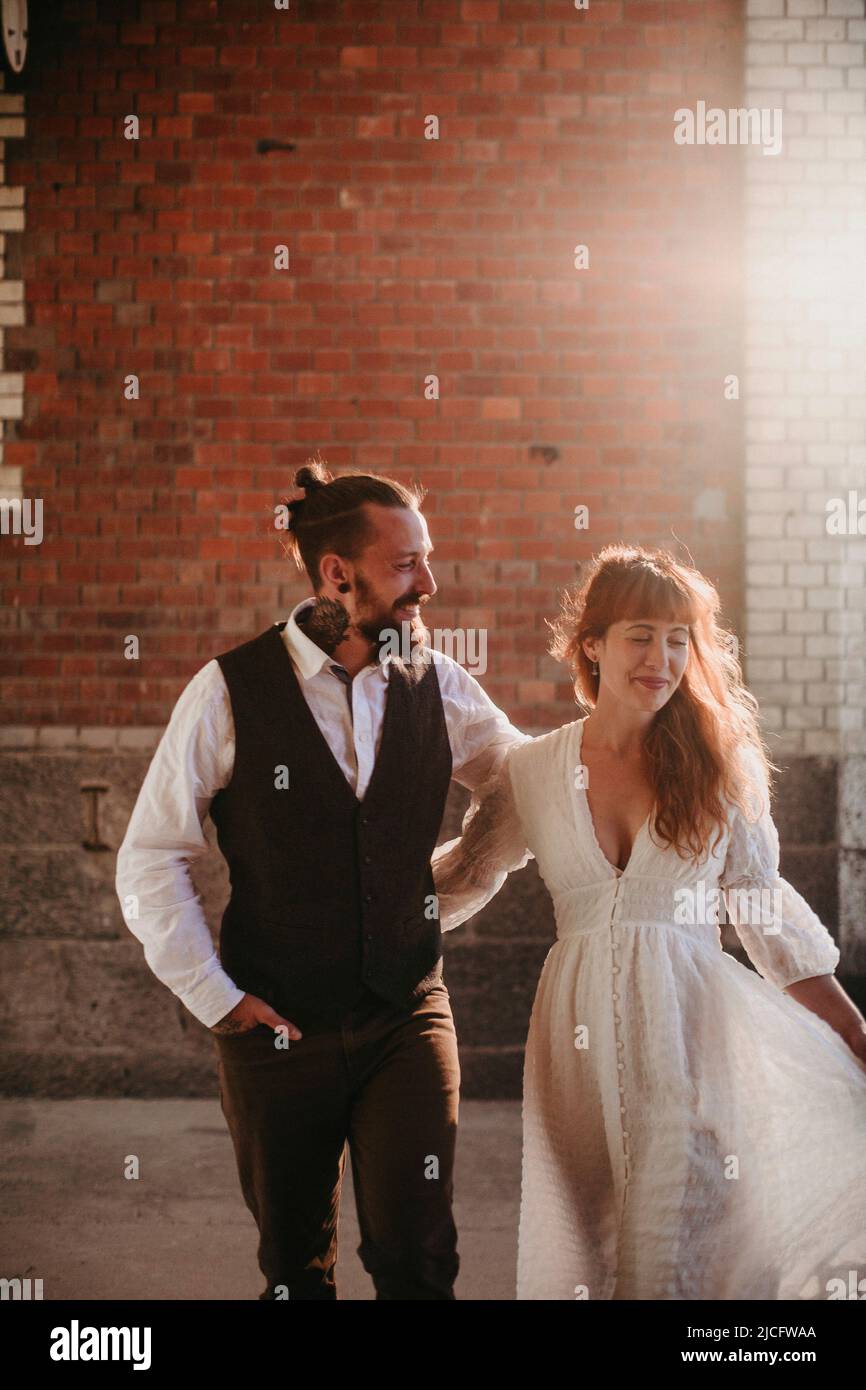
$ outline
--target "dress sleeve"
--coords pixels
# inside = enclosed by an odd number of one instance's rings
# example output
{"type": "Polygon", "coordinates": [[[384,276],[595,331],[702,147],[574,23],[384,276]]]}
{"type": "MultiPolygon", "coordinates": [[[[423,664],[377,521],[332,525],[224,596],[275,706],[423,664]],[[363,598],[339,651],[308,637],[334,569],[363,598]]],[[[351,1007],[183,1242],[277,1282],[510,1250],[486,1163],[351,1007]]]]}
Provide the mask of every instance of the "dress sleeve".
{"type": "Polygon", "coordinates": [[[769,796],[763,772],[754,767],[752,773],[761,793],[761,813],[755,822],[748,821],[738,807],[732,807],[726,862],[720,880],[729,917],[752,963],[763,977],[782,990],[803,979],[835,973],[841,954],[829,931],[801,895],[779,875],[779,838],[769,810],[769,796]]]}
{"type": "Polygon", "coordinates": [[[463,821],[461,837],[448,841],[435,849],[431,862],[438,902],[440,926],[443,931],[452,930],[482,909],[502,887],[509,873],[521,868],[534,856],[525,843],[523,828],[515,803],[509,766],[510,754],[502,763],[497,773],[477,786],[472,792],[470,804],[463,821]]]}

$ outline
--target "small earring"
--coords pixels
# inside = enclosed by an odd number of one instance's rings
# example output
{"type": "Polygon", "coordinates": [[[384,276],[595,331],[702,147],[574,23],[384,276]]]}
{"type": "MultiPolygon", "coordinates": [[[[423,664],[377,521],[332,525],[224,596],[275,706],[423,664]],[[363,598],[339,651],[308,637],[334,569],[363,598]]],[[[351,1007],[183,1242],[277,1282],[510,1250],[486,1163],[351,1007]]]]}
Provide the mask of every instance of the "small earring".
{"type": "Polygon", "coordinates": [[[597,661],[594,661],[592,667],[592,676],[598,676],[599,672],[599,669],[597,661]]]}

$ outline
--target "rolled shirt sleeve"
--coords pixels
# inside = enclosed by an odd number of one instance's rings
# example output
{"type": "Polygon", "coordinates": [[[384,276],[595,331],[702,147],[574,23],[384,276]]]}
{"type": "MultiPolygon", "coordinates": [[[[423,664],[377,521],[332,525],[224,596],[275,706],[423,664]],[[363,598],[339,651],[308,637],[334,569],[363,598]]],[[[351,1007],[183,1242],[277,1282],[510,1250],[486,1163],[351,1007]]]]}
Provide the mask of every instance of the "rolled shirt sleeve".
{"type": "Polygon", "coordinates": [[[144,780],[117,857],[115,885],[128,929],[143,944],[146,963],[157,976],[206,1027],[215,1024],[245,996],[221,966],[200,901],[189,872],[189,865],[208,851],[202,826],[213,796],[229,779],[235,735],[225,685],[217,661],[211,661],[194,676],[179,697],[144,780]]]}
{"type": "Polygon", "coordinates": [[[452,778],[470,791],[479,787],[498,771],[511,747],[532,741],[531,737],[521,732],[493,702],[475,678],[455,661],[440,654],[437,671],[452,755],[452,778]]]}
{"type": "Polygon", "coordinates": [[[440,928],[444,931],[452,930],[482,909],[501,889],[509,873],[524,867],[533,854],[526,845],[522,823],[516,808],[507,753],[497,772],[474,790],[462,826],[462,835],[437,847],[431,861],[439,909],[440,928]]]}

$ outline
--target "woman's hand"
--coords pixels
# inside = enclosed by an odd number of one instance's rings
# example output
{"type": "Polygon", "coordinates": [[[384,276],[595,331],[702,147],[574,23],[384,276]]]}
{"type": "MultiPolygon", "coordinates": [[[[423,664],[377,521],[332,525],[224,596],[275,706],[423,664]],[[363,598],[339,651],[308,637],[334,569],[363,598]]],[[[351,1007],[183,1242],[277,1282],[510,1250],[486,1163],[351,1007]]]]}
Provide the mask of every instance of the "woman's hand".
{"type": "Polygon", "coordinates": [[[866,1065],[866,1023],[861,1023],[858,1028],[854,1029],[847,1035],[846,1040],[857,1058],[866,1065]]]}
{"type": "Polygon", "coordinates": [[[862,1067],[866,1072],[866,1022],[857,1007],[844,990],[832,973],[796,982],[786,987],[786,992],[800,1003],[814,1012],[828,1023],[848,1045],[862,1067]]]}

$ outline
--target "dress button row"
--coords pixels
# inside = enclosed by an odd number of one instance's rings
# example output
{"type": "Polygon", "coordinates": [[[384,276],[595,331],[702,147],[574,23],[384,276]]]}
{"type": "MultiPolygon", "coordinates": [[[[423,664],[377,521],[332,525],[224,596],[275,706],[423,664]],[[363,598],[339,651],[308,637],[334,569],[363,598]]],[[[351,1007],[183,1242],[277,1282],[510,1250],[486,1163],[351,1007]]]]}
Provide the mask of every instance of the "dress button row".
{"type": "MultiPolygon", "coordinates": [[[[618,899],[620,880],[616,884],[613,910],[610,923],[611,972],[613,977],[621,972],[621,967],[616,962],[618,943],[616,928],[620,913],[620,903],[618,899]]],[[[625,1102],[625,1090],[623,1076],[625,1065],[624,1060],[617,1060],[617,1083],[620,1096],[620,1112],[623,1123],[628,1111],[625,1102]]],[[[630,1176],[629,1167],[628,1131],[623,1128],[622,1133],[624,1157],[624,1183],[628,1184],[630,1176]]],[[[624,1041],[617,1036],[616,1045],[619,1052],[624,1051],[624,1041]]],[[[614,1022],[617,1027],[622,1023],[622,1017],[615,1011],[614,1022]]],[[[619,1001],[619,993],[613,989],[612,998],[615,1003],[619,1001]]]]}

